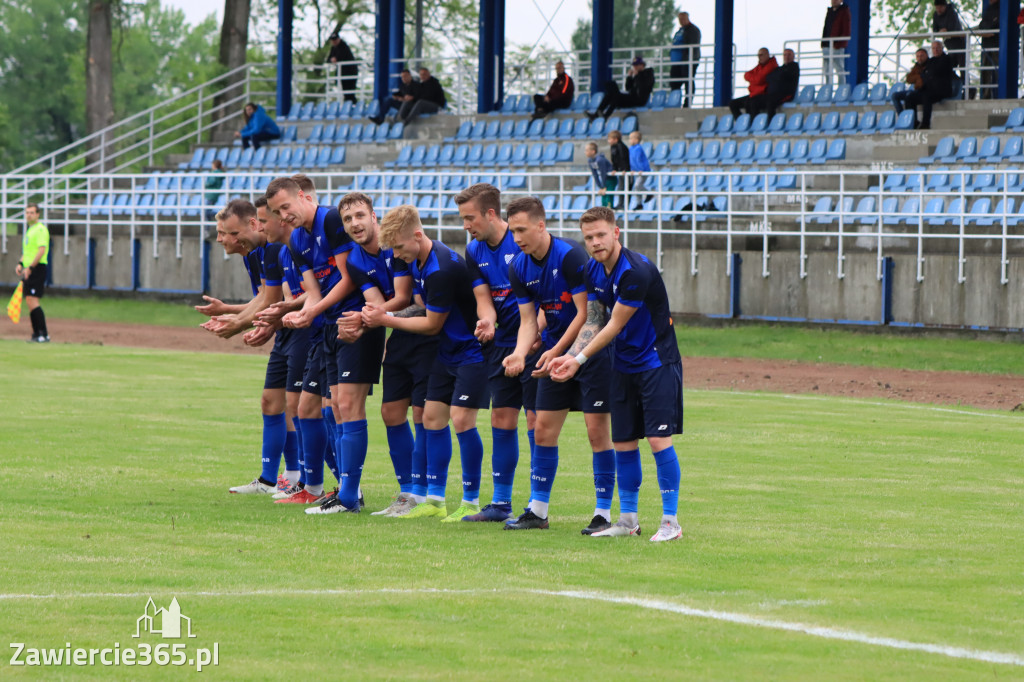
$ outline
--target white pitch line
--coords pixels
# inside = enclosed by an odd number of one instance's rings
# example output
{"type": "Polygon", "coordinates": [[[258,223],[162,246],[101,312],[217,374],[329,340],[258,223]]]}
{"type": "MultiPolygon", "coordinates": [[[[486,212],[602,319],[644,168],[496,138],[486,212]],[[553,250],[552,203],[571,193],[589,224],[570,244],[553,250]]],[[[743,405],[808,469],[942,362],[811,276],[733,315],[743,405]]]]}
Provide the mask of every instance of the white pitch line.
{"type": "MultiPolygon", "coordinates": [[[[485,596],[489,594],[513,594],[550,596],[633,606],[698,618],[733,623],[746,626],[800,633],[816,637],[909,651],[916,651],[956,658],[1024,667],[1024,656],[1009,653],[979,650],[938,644],[915,642],[836,628],[762,618],[746,614],[690,607],[682,604],[654,599],[615,596],[597,592],[568,590],[508,589],[400,589],[382,588],[378,589],[291,589],[249,590],[242,592],[212,591],[175,591],[167,596],[184,597],[318,596],[398,594],[457,594],[485,596]]],[[[103,598],[149,598],[154,592],[51,594],[0,594],[0,601],[35,600],[61,600],[103,598]]]]}
{"type": "Polygon", "coordinates": [[[845,396],[822,396],[795,394],[775,393],[763,391],[733,391],[718,389],[704,389],[695,388],[691,390],[731,396],[749,396],[761,398],[780,398],[794,400],[819,401],[830,401],[838,398],[855,402],[864,405],[882,407],[948,413],[978,417],[985,417],[1020,420],[1024,419],[1017,415],[993,411],[970,411],[966,410],[927,405],[906,403],[895,399],[891,402],[880,402],[845,396]]]}

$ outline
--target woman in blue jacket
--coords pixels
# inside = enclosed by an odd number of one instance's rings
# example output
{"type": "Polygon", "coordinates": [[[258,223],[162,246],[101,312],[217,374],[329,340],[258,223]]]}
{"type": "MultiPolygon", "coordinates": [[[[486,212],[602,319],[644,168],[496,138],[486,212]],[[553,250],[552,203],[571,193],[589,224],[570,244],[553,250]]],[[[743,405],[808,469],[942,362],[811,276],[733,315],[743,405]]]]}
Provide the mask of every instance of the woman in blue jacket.
{"type": "Polygon", "coordinates": [[[235,137],[241,137],[243,148],[248,148],[250,142],[255,150],[258,150],[263,142],[279,139],[281,135],[279,128],[273,119],[268,115],[263,107],[250,102],[244,108],[245,127],[239,132],[235,132],[235,137]]]}

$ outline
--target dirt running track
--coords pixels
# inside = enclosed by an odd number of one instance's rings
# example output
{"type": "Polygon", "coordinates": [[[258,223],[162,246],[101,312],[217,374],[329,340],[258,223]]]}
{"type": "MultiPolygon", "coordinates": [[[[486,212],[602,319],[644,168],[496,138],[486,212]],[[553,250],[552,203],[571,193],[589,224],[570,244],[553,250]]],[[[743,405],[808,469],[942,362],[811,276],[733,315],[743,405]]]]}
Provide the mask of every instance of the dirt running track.
{"type": "MultiPolygon", "coordinates": [[[[735,358],[686,357],[684,361],[685,384],[688,388],[765,391],[793,394],[803,393],[864,398],[887,398],[913,402],[968,406],[1010,411],[1024,403],[1024,377],[1017,376],[917,371],[735,358]]],[[[222,340],[199,328],[165,327],[54,319],[47,322],[54,343],[77,343],[101,345],[143,347],[202,352],[237,352],[267,355],[270,344],[256,350],[245,346],[240,339],[222,340]]],[[[23,324],[16,327],[4,318],[0,324],[0,339],[24,339],[30,332],[30,326],[23,324]]]]}

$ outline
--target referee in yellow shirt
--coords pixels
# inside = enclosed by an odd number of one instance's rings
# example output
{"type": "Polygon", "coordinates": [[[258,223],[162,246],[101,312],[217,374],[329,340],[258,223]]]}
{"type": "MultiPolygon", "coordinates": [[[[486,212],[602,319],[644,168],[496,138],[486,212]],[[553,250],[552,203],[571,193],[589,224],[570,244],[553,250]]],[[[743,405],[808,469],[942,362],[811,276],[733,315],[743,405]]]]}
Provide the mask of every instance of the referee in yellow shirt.
{"type": "Polygon", "coordinates": [[[38,205],[31,202],[26,209],[26,228],[23,238],[22,256],[16,268],[16,273],[24,282],[23,291],[24,299],[30,312],[32,327],[32,342],[45,343],[50,341],[47,330],[45,316],[39,302],[43,296],[47,277],[50,236],[48,229],[39,219],[40,215],[38,205]]]}

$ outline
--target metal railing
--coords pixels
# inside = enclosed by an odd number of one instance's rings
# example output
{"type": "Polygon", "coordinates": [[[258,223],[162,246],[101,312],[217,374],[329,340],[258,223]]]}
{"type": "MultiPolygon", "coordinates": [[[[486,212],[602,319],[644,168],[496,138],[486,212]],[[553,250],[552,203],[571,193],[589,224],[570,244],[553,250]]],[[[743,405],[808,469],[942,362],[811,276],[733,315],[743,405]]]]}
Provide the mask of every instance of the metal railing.
{"type": "MultiPolygon", "coordinates": [[[[998,256],[1000,283],[1009,284],[1010,255],[1024,255],[1024,171],[1012,167],[996,172],[980,168],[920,170],[849,170],[789,168],[706,170],[636,174],[612,198],[628,209],[617,211],[627,246],[632,236],[649,235],[655,245],[651,254],[661,266],[666,247],[689,249],[690,275],[697,275],[700,252],[709,250],[731,255],[741,238],[748,251],[753,237],[762,253],[761,275],[769,277],[772,251],[800,252],[800,277],[806,277],[809,252],[833,252],[837,278],[844,279],[847,252],[875,252],[880,279],[886,255],[892,252],[916,254],[918,281],[925,281],[925,260],[930,253],[957,254],[959,283],[966,281],[966,253],[975,252],[998,256]]],[[[209,213],[230,197],[255,198],[275,174],[265,173],[226,175],[224,190],[205,190],[206,173],[69,175],[57,177],[42,207],[53,234],[63,237],[63,255],[71,255],[72,234],[103,241],[105,256],[113,257],[117,240],[130,239],[133,260],[138,237],[153,239],[148,258],[195,258],[198,268],[211,224],[209,213]],[[159,239],[174,236],[174,253],[162,253],[159,239]],[[98,204],[102,195],[117,203],[112,209],[98,204]]],[[[587,171],[476,171],[309,173],[319,189],[320,203],[333,204],[347,191],[360,190],[372,196],[379,215],[404,202],[416,205],[432,235],[466,238],[452,196],[471,182],[486,181],[499,185],[507,199],[527,195],[541,196],[548,208],[548,225],[556,234],[574,236],[582,210],[602,203],[587,171]]],[[[7,176],[0,187],[0,225],[22,221],[27,197],[9,189],[29,180],[22,176],[7,176]]],[[[0,245],[7,254],[9,239],[5,233],[0,245]]]]}

